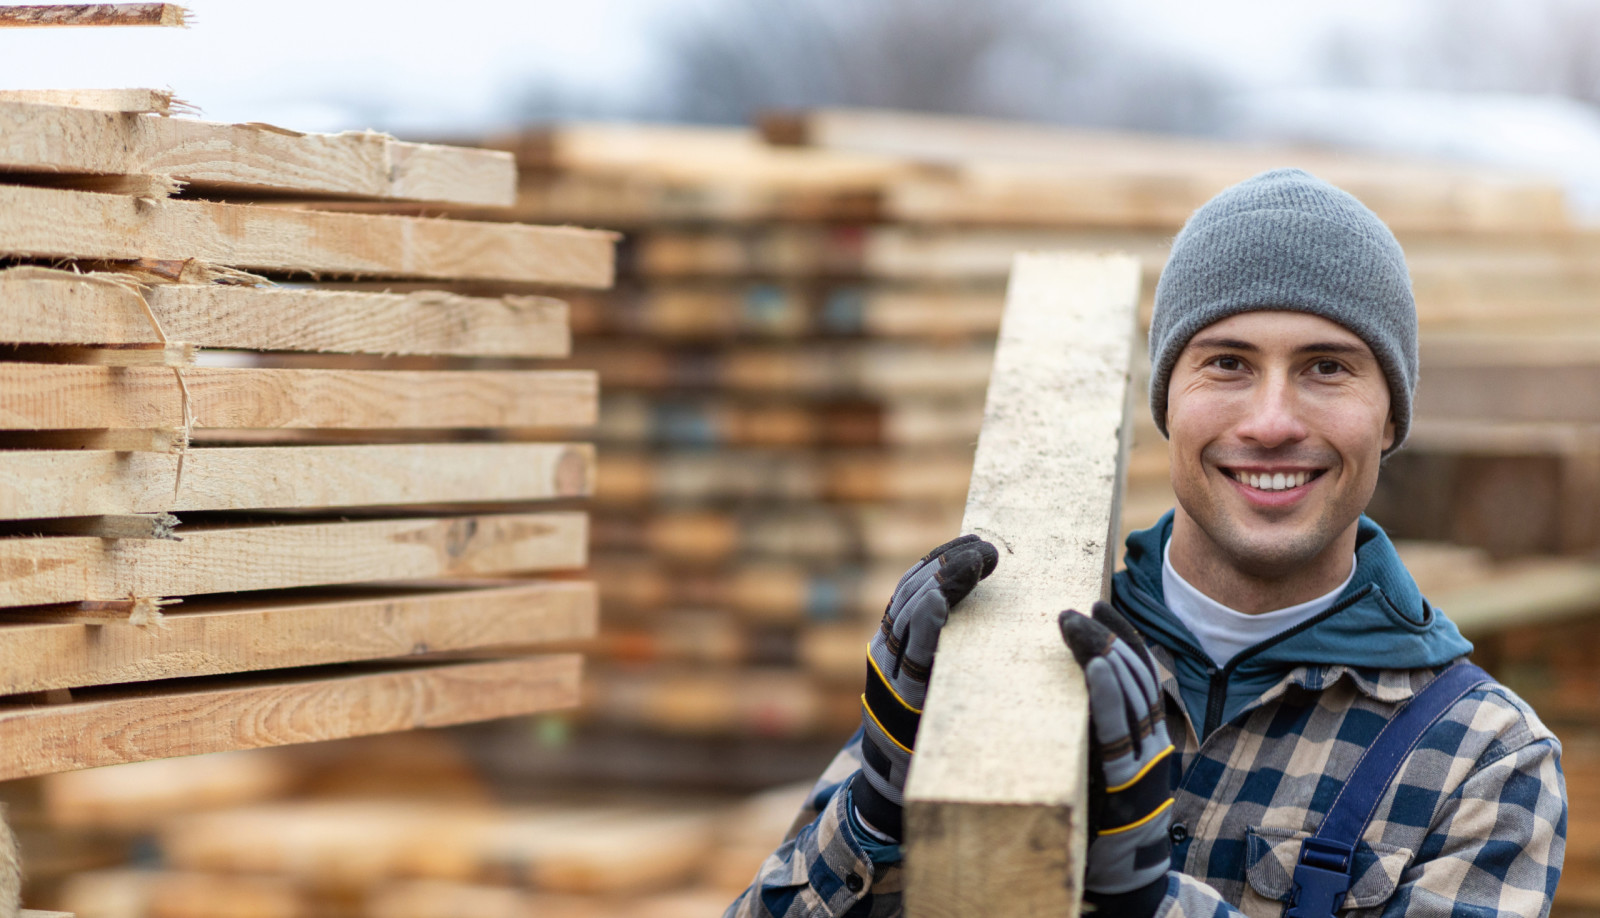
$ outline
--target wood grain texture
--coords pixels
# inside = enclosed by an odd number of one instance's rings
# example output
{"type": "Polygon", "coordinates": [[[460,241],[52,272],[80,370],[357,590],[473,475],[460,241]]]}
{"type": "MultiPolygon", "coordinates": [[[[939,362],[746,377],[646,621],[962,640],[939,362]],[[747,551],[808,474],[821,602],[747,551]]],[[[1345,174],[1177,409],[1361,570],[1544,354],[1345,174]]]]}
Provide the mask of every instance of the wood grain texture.
{"type": "Polygon", "coordinates": [[[275,207],[178,200],[147,202],[123,196],[19,186],[0,186],[0,253],[24,257],[73,258],[116,261],[197,259],[217,265],[269,273],[328,274],[402,279],[481,280],[604,288],[612,284],[614,234],[593,230],[378,215],[332,213],[275,207]]]}
{"type": "Polygon", "coordinates": [[[314,669],[271,676],[221,678],[121,689],[83,690],[71,703],[41,706],[15,703],[0,705],[0,780],[158,758],[328,740],[529,714],[577,704],[581,658],[574,654],[498,661],[387,667],[349,667],[331,671],[314,669]]]}
{"type": "Polygon", "coordinates": [[[373,200],[417,200],[491,207],[511,205],[516,195],[516,169],[510,155],[498,151],[401,142],[387,135],[369,131],[334,134],[307,134],[259,124],[235,125],[166,117],[128,117],[125,109],[160,100],[87,97],[68,101],[95,102],[102,108],[52,104],[25,96],[12,102],[0,95],[0,171],[22,173],[153,174],[180,181],[197,191],[243,194],[277,193],[373,200]],[[124,111],[104,110],[115,103],[124,111]]]}
{"type": "Polygon", "coordinates": [[[998,568],[964,603],[942,634],[907,788],[907,912],[914,916],[1069,916],[1078,914],[1085,838],[1087,704],[1081,676],[1059,634],[1055,619],[1062,608],[1085,609],[1108,594],[1128,437],[1129,380],[1139,264],[1127,256],[1021,254],[1012,275],[962,529],[987,538],[1001,550],[998,568]]]}
{"type": "Polygon", "coordinates": [[[582,581],[485,582],[478,588],[458,587],[425,591],[375,588],[300,594],[261,594],[245,598],[194,602],[168,607],[159,627],[141,627],[55,609],[22,615],[0,613],[0,695],[86,686],[224,674],[497,647],[527,646],[592,637],[596,632],[597,604],[594,584],[582,581]]]}
{"type": "Polygon", "coordinates": [[[121,26],[185,27],[185,8],[175,4],[161,3],[127,3],[123,4],[62,4],[7,6],[0,7],[0,28],[21,27],[74,27],[121,26]]]}
{"type": "Polygon", "coordinates": [[[190,109],[187,104],[175,99],[172,91],[150,89],[129,88],[121,89],[0,90],[0,103],[20,102],[41,105],[61,106],[133,114],[154,114],[167,115],[190,109]]]}
{"type": "Polygon", "coordinates": [[[385,293],[192,284],[176,284],[139,290],[116,278],[24,266],[0,271],[0,340],[23,343],[80,344],[154,344],[160,341],[139,300],[142,295],[170,341],[186,342],[197,347],[285,351],[511,357],[562,357],[571,352],[565,303],[539,296],[467,297],[441,291],[385,293]]]}
{"type": "Polygon", "coordinates": [[[86,537],[27,537],[0,539],[0,606],[26,605],[182,595],[391,580],[455,577],[581,568],[586,562],[587,518],[581,511],[522,514],[493,514],[457,517],[227,527],[179,530],[180,540],[108,540],[86,537]]]}
{"type": "Polygon", "coordinates": [[[577,443],[415,444],[281,447],[191,448],[183,456],[181,485],[177,489],[179,458],[175,453],[122,453],[106,450],[0,450],[0,519],[35,519],[181,511],[246,510],[533,501],[590,496],[595,475],[594,447],[577,443]]]}
{"type": "MultiPolygon", "coordinates": [[[[598,396],[595,373],[580,371],[390,371],[195,367],[182,370],[197,428],[443,428],[587,426],[595,422],[598,396]]],[[[0,430],[104,428],[174,428],[183,426],[182,395],[171,368],[124,368],[18,363],[0,365],[0,430]]]]}

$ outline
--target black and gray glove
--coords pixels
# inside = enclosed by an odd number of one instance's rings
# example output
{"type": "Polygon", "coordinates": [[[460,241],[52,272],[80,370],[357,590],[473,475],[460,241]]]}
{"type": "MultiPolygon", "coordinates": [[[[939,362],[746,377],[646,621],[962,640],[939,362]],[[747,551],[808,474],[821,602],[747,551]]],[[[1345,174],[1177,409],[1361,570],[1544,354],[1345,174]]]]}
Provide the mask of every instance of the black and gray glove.
{"type": "Polygon", "coordinates": [[[1121,615],[1105,602],[1096,602],[1091,619],[1071,609],[1060,614],[1059,624],[1065,641],[1085,673],[1091,714],[1089,843],[1084,881],[1087,901],[1104,911],[1120,915],[1143,916],[1153,915],[1164,895],[1171,858],[1169,827],[1171,817],[1173,748],[1166,728],[1157,673],[1142,639],[1121,615]]]}
{"type": "Polygon", "coordinates": [[[868,646],[865,692],[863,696],[863,769],[852,782],[851,793],[857,811],[873,830],[897,840],[902,839],[904,789],[937,642],[949,613],[997,564],[998,554],[993,545],[970,533],[940,546],[925,556],[901,578],[884,614],[881,627],[868,646]]]}

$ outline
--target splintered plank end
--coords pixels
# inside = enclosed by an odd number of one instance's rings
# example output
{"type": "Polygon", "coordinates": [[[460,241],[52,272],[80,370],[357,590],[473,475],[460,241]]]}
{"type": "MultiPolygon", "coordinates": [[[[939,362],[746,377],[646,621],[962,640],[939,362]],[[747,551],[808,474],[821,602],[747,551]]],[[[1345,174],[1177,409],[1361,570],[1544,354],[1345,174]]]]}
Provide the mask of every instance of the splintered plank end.
{"type": "Polygon", "coordinates": [[[18,102],[27,104],[46,105],[133,114],[149,114],[168,115],[193,112],[194,108],[190,104],[174,98],[174,93],[169,90],[130,88],[126,89],[0,90],[0,102],[18,102]]]}
{"type": "Polygon", "coordinates": [[[0,28],[35,27],[104,27],[109,26],[186,27],[187,10],[180,5],[164,3],[129,3],[125,4],[68,4],[0,6],[0,28]]]}
{"type": "Polygon", "coordinates": [[[914,916],[1078,914],[1085,826],[1087,700],[1080,677],[1055,623],[1062,608],[1085,609],[1107,594],[1129,431],[1127,405],[1139,272],[1137,259],[1121,255],[1020,254],[1014,264],[962,528],[990,540],[1001,552],[998,567],[952,617],[941,638],[908,785],[907,910],[914,916]]]}

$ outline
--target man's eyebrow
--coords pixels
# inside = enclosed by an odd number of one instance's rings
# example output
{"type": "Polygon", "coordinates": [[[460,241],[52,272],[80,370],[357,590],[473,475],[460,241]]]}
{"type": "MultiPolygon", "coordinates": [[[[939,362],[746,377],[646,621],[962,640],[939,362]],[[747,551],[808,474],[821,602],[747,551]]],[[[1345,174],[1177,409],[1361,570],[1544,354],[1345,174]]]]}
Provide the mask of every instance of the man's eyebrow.
{"type": "Polygon", "coordinates": [[[1238,339],[1212,336],[1195,338],[1190,342],[1190,346],[1202,349],[1221,349],[1253,352],[1260,351],[1257,346],[1249,342],[1238,339]]]}
{"type": "Polygon", "coordinates": [[[1348,355],[1365,355],[1370,353],[1370,349],[1362,343],[1340,342],[1321,342],[1304,345],[1296,348],[1295,353],[1299,354],[1312,353],[1322,353],[1348,355]]]}
{"type": "MultiPolygon", "coordinates": [[[[1330,341],[1309,343],[1295,348],[1295,354],[1322,353],[1344,355],[1360,355],[1370,353],[1369,349],[1362,343],[1330,341]]],[[[1260,347],[1245,340],[1216,336],[1194,338],[1189,345],[1199,349],[1231,350],[1245,352],[1259,352],[1260,347]]]]}

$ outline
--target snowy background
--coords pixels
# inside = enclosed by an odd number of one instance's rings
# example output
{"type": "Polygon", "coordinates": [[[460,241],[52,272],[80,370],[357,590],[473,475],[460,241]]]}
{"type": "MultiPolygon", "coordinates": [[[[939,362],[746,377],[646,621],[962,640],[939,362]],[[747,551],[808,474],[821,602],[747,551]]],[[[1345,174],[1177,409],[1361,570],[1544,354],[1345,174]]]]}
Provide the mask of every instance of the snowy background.
{"type": "Polygon", "coordinates": [[[0,30],[0,88],[170,87],[213,120],[270,122],[303,130],[374,128],[409,137],[462,137],[561,116],[744,123],[755,110],[777,106],[859,104],[1003,116],[1249,140],[1305,142],[1510,164],[1564,177],[1579,215],[1600,223],[1600,0],[1207,0],[1125,0],[1117,5],[1075,0],[582,0],[456,0],[451,4],[338,0],[191,0],[195,24],[188,30],[0,30]]]}

